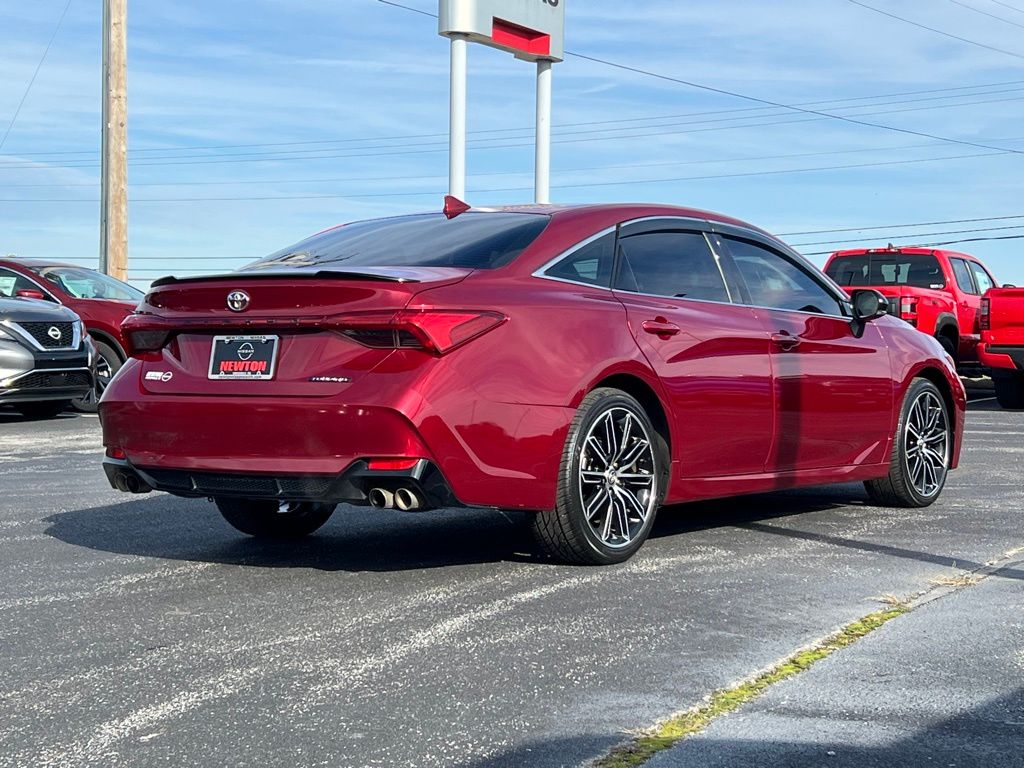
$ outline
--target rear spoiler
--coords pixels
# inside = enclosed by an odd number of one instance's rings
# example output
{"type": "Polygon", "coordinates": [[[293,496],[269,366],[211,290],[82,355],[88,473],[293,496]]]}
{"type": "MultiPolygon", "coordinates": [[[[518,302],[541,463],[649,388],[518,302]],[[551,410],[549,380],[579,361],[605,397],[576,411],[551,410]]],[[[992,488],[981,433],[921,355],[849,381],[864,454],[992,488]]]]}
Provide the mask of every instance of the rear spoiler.
{"type": "Polygon", "coordinates": [[[376,281],[396,283],[419,283],[419,279],[401,275],[373,272],[352,272],[325,270],[294,270],[233,272],[216,275],[207,275],[178,278],[172,275],[159,278],[151,283],[151,287],[215,281],[228,281],[268,279],[323,279],[376,281]]]}

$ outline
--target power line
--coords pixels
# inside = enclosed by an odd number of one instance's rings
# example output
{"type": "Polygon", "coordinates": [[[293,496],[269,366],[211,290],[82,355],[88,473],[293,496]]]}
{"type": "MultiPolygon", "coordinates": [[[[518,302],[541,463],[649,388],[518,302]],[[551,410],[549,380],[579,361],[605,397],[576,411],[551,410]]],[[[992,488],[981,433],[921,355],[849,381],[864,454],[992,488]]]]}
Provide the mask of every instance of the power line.
{"type": "Polygon", "coordinates": [[[988,0],[991,2],[1016,12],[1024,14],[1024,10],[1007,3],[1000,0],[988,0]]]}
{"type": "MultiPolygon", "coordinates": [[[[925,158],[856,164],[834,165],[808,168],[786,169],[654,179],[643,179],[565,184],[555,185],[559,189],[569,189],[668,183],[687,181],[761,177],[799,173],[870,168],[875,167],[901,166],[924,163],[998,156],[1003,153],[997,151],[935,158],[925,158]]],[[[290,200],[345,199],[357,200],[379,198],[424,197],[437,195],[436,191],[404,192],[370,193],[355,195],[324,194],[228,197],[135,198],[132,203],[272,201],[290,200]]],[[[98,201],[90,198],[9,198],[1,201],[7,203],[43,203],[48,202],[71,203],[94,203],[98,201]]],[[[473,190],[475,195],[531,191],[533,187],[505,187],[473,190]]]]}
{"type": "MultiPolygon", "coordinates": [[[[421,139],[441,139],[447,137],[447,133],[408,134],[378,137],[310,140],[243,144],[229,144],[183,147],[154,147],[129,149],[130,153],[177,152],[191,152],[226,149],[240,149],[362,143],[374,141],[391,141],[421,139]]],[[[1015,91],[1013,90],[955,94],[951,92],[999,88],[1024,84],[1024,79],[947,88],[906,91],[847,98],[801,102],[796,106],[816,106],[837,105],[834,109],[856,109],[858,105],[846,102],[862,102],[901,97],[937,94],[950,94],[936,99],[968,98],[1015,91]]],[[[640,117],[555,124],[555,128],[567,128],[628,123],[640,123],[681,118],[756,112],[764,112],[778,108],[761,106],[640,117]]],[[[19,157],[46,157],[60,155],[96,155],[96,150],[63,150],[44,152],[19,153],[19,157]]],[[[533,125],[514,128],[485,129],[468,132],[473,135],[521,132],[533,132],[533,125]]],[[[912,103],[931,99],[903,100],[895,103],[912,103]]],[[[328,146],[322,149],[309,151],[328,151],[328,146]]],[[[735,119],[756,119],[752,117],[735,119]]]]}
{"type": "Polygon", "coordinates": [[[0,150],[4,146],[17,120],[44,62],[61,27],[70,6],[72,0],[67,0],[62,12],[52,33],[40,59],[26,88],[7,128],[0,140],[0,150]]]}
{"type": "Polygon", "coordinates": [[[859,0],[847,0],[847,2],[882,15],[931,32],[968,44],[1024,60],[1024,55],[966,38],[932,27],[908,19],[864,3],[859,0]]]}
{"type": "MultiPolygon", "coordinates": [[[[910,238],[941,236],[947,235],[1024,229],[1024,224],[994,227],[976,228],[920,233],[912,233],[892,235],[874,235],[872,239],[883,240],[904,240],[910,238]]],[[[838,245],[852,242],[849,238],[840,240],[820,241],[801,243],[790,244],[795,248],[823,245],[838,245]]]]}
{"type": "Polygon", "coordinates": [[[851,228],[829,229],[824,229],[796,232],[782,233],[777,236],[783,237],[853,232],[861,232],[875,230],[890,230],[903,228],[935,226],[966,223],[975,223],[993,221],[999,221],[1024,218],[1024,214],[993,217],[975,218],[910,223],[851,228]]]}
{"type": "MultiPolygon", "coordinates": [[[[1024,154],[1024,150],[1012,150],[918,131],[861,120],[846,116],[800,107],[717,87],[710,86],[649,70],[579,53],[574,51],[566,50],[566,55],[626,71],[697,89],[741,99],[756,103],[837,120],[857,125],[896,132],[951,143],[983,149],[1006,151],[1016,154],[1024,154]]],[[[436,18],[434,14],[389,0],[376,0],[389,5],[436,18]]],[[[847,0],[859,4],[860,0],[847,0]]]]}
{"type": "MultiPolygon", "coordinates": [[[[1016,235],[991,236],[967,238],[937,242],[918,243],[913,245],[908,245],[903,247],[921,247],[926,248],[977,242],[994,241],[1004,241],[1024,239],[1024,234],[1016,235]]],[[[808,252],[803,254],[806,256],[817,256],[830,255],[836,251],[828,250],[826,251],[808,252]]]]}
{"type": "Polygon", "coordinates": [[[949,2],[966,9],[999,21],[1005,23],[1021,28],[1024,28],[1024,24],[1011,20],[999,15],[993,14],[963,2],[960,0],[947,0],[949,2]]]}

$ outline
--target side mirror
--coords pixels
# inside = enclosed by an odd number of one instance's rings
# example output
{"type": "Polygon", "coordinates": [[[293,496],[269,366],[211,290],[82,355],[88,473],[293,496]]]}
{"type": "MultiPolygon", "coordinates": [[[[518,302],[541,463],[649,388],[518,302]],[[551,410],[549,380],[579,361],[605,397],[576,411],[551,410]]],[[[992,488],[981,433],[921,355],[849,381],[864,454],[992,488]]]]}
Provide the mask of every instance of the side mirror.
{"type": "Polygon", "coordinates": [[[851,296],[854,320],[859,324],[870,322],[888,314],[889,306],[888,299],[877,291],[869,289],[855,290],[851,296]]]}
{"type": "Polygon", "coordinates": [[[19,289],[15,291],[15,296],[19,298],[23,298],[41,300],[46,300],[46,296],[42,291],[34,289],[19,289]]]}

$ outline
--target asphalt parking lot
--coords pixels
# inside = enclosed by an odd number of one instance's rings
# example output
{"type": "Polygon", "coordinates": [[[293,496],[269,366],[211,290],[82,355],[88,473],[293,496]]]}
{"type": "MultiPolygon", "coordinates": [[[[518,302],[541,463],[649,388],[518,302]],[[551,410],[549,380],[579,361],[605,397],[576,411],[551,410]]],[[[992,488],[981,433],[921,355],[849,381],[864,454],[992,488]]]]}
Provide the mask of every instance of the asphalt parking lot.
{"type": "MultiPolygon", "coordinates": [[[[589,569],[549,565],[537,557],[518,515],[481,511],[441,511],[422,515],[342,508],[316,537],[294,544],[267,545],[244,538],[224,524],[211,504],[157,495],[130,497],[110,490],[99,466],[101,451],[97,419],[70,415],[52,422],[30,422],[0,411],[0,763],[4,766],[494,766],[573,766],[603,753],[629,732],[698,702],[711,691],[747,676],[878,607],[883,595],[910,596],[1023,547],[1024,413],[1005,413],[983,399],[970,407],[963,462],[939,503],[928,510],[896,511],[871,508],[857,485],[663,509],[651,541],[626,566],[589,569]]],[[[1012,642],[1024,649],[1020,618],[1004,623],[1012,642]]],[[[1020,593],[1019,566],[1000,582],[1020,593]]]]}

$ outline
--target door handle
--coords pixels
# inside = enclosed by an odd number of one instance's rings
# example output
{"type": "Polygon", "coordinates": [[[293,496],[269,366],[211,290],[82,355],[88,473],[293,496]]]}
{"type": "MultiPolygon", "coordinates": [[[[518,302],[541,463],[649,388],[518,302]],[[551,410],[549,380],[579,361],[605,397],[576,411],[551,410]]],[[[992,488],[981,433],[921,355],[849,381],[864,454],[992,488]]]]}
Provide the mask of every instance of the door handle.
{"type": "Polygon", "coordinates": [[[668,322],[660,317],[659,319],[653,321],[649,320],[642,323],[642,329],[647,333],[664,338],[674,336],[680,333],[681,329],[678,325],[668,322]]]}
{"type": "Polygon", "coordinates": [[[778,346],[784,351],[791,351],[801,344],[801,339],[785,331],[780,331],[771,335],[771,341],[778,346]]]}

